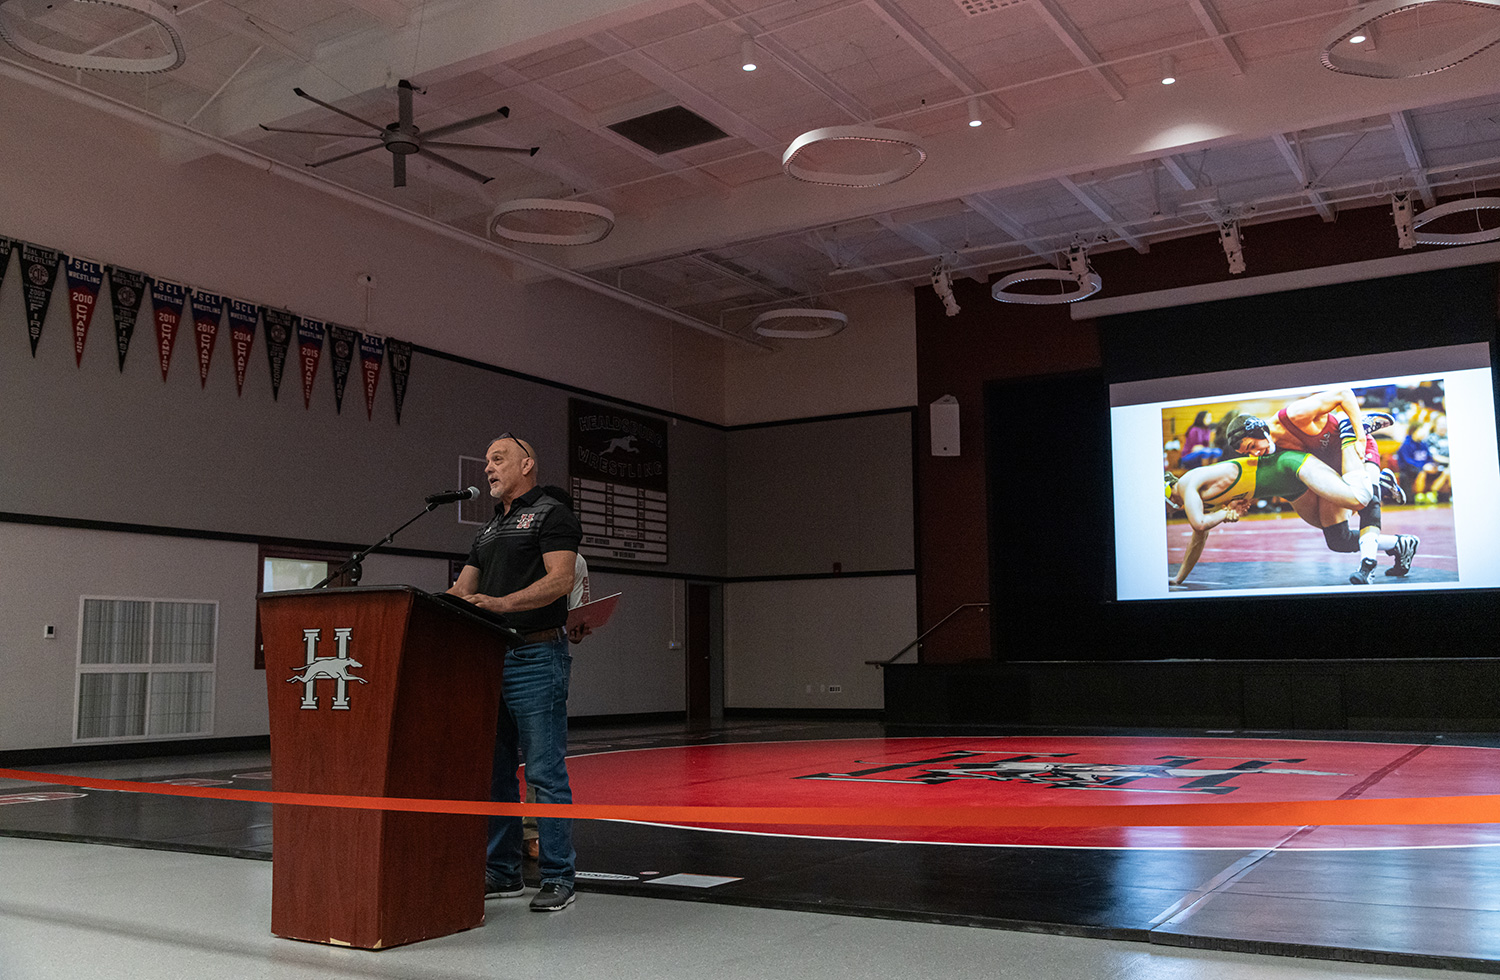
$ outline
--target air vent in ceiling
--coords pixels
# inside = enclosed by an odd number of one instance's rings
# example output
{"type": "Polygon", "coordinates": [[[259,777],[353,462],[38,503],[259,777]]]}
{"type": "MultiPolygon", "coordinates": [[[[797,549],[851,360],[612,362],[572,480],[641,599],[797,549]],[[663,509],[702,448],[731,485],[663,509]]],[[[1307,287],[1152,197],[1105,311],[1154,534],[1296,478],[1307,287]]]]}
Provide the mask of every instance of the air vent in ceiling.
{"type": "Polygon", "coordinates": [[[674,106],[609,125],[609,129],[659,155],[701,145],[724,138],[728,135],[709,121],[681,106],[674,106]]]}
{"type": "Polygon", "coordinates": [[[970,17],[991,13],[1004,8],[1021,5],[1028,0],[955,0],[958,6],[970,17]]]}

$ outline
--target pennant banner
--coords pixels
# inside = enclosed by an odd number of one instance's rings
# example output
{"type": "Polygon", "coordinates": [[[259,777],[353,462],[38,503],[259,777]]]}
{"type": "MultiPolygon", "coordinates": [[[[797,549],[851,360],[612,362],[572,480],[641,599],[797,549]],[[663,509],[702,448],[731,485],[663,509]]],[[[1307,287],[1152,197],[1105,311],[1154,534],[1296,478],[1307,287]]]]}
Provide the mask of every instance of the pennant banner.
{"type": "Polygon", "coordinates": [[[284,372],[284,366],[292,335],[297,328],[298,318],[288,311],[264,307],[261,307],[267,341],[267,351],[273,387],[273,400],[277,399],[284,372]]]}
{"type": "Polygon", "coordinates": [[[413,346],[408,342],[391,339],[386,342],[395,407],[396,422],[399,424],[409,377],[411,357],[413,346]]]}
{"type": "Polygon", "coordinates": [[[378,384],[385,347],[385,338],[367,333],[362,336],[360,343],[360,354],[368,419],[372,419],[375,394],[378,384]]]}
{"type": "Polygon", "coordinates": [[[8,268],[10,255],[15,243],[11,239],[0,236],[0,285],[2,285],[8,268]]]}
{"type": "Polygon", "coordinates": [[[187,288],[179,284],[154,278],[150,281],[158,345],[157,349],[162,377],[166,382],[176,336],[187,299],[187,288]]]}
{"type": "Polygon", "coordinates": [[[325,336],[325,324],[321,321],[303,318],[298,327],[299,360],[301,365],[305,408],[310,407],[310,399],[325,336]]]}
{"type": "Polygon", "coordinates": [[[73,330],[76,366],[80,367],[87,336],[103,280],[103,269],[100,264],[76,258],[70,257],[66,259],[65,269],[69,292],[69,306],[73,330]]]}
{"type": "Polygon", "coordinates": [[[234,370],[238,394],[242,395],[243,385],[255,334],[259,313],[258,306],[230,298],[227,302],[231,344],[234,361],[234,370]]]}
{"type": "Polygon", "coordinates": [[[206,388],[206,381],[220,323],[222,318],[224,299],[220,295],[195,291],[191,298],[191,306],[197,346],[201,388],[206,388]]]}
{"type": "Polygon", "coordinates": [[[123,368],[142,300],[146,290],[147,277],[142,273],[111,266],[108,270],[110,281],[110,292],[115,328],[119,370],[123,373],[123,368]]]}
{"type": "Polygon", "coordinates": [[[32,355],[35,356],[56,279],[58,266],[62,257],[60,252],[23,242],[21,249],[21,265],[27,321],[32,355]]]}
{"type": "Polygon", "coordinates": [[[332,366],[335,387],[336,411],[341,414],[341,405],[355,351],[359,343],[359,333],[349,328],[331,324],[328,329],[331,346],[332,366]]]}

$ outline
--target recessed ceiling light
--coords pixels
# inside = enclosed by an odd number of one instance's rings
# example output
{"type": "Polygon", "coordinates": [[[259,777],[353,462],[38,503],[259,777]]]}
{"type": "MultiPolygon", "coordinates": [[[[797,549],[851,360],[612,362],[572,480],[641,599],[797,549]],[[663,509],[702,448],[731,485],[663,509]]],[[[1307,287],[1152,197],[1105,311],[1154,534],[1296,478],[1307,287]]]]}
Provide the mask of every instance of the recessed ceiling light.
{"type": "Polygon", "coordinates": [[[1363,43],[1367,40],[1367,36],[1363,34],[1355,34],[1348,39],[1349,43],[1354,44],[1359,44],[1363,43]]]}

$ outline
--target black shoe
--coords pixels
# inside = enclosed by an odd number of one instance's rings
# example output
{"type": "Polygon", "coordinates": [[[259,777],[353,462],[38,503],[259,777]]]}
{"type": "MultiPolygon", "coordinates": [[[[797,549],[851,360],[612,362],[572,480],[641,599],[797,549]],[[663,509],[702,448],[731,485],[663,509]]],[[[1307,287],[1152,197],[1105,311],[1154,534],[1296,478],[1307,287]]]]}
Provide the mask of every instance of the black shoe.
{"type": "Polygon", "coordinates": [[[1384,573],[1388,576],[1403,577],[1408,575],[1415,554],[1419,543],[1419,538],[1414,535],[1397,535],[1397,545],[1389,552],[1395,556],[1395,564],[1384,573]]]}
{"type": "Polygon", "coordinates": [[[519,878],[512,881],[502,881],[487,873],[485,877],[485,899],[520,897],[524,892],[525,886],[523,881],[519,878]]]}
{"type": "Polygon", "coordinates": [[[1374,571],[1377,566],[1377,560],[1370,558],[1364,558],[1361,562],[1358,570],[1349,577],[1350,583],[1356,585],[1366,585],[1373,584],[1374,571]]]}
{"type": "Polygon", "coordinates": [[[575,894],[572,888],[556,882],[545,882],[530,903],[530,910],[541,912],[559,911],[572,904],[575,899],[575,894]]]}

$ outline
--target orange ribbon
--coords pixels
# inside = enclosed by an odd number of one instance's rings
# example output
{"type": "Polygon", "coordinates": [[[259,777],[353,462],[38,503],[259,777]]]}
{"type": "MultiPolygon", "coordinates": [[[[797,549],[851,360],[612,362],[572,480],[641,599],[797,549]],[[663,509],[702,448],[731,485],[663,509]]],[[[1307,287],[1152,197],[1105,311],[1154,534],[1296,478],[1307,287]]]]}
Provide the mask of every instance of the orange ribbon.
{"type": "Polygon", "coordinates": [[[1023,827],[1102,827],[1444,825],[1500,823],[1500,795],[1278,802],[1031,806],[769,807],[582,804],[510,804],[479,801],[373,797],[215,788],[70,776],[0,768],[0,778],[102,790],[263,803],[356,809],[479,815],[558,817],[662,823],[830,826],[1023,827]]]}

